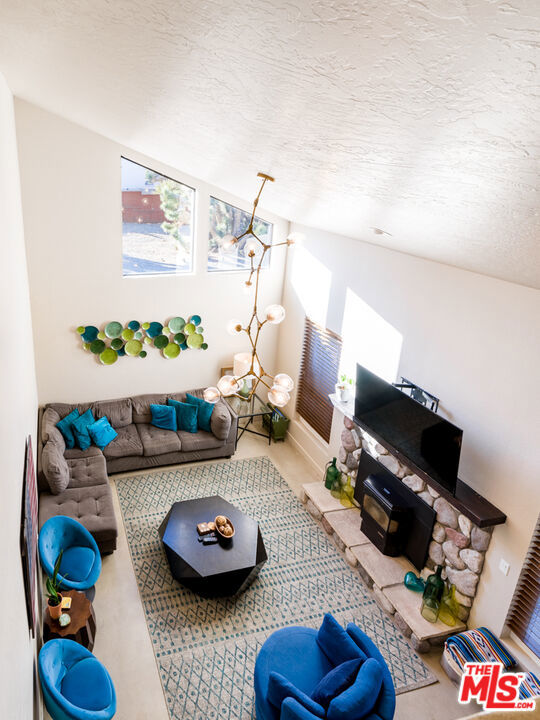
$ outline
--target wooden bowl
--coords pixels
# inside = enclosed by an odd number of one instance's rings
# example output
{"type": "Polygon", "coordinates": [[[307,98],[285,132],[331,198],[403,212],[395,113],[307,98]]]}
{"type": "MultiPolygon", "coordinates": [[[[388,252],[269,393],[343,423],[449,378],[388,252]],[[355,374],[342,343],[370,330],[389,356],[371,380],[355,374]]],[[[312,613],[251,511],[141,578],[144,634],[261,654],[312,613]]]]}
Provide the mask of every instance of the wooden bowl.
{"type": "Polygon", "coordinates": [[[232,522],[228,517],[224,516],[216,516],[216,519],[214,520],[216,528],[216,532],[218,539],[225,541],[230,541],[235,534],[235,530],[234,526],[232,522]],[[232,535],[225,535],[221,532],[217,522],[218,517],[226,517],[226,523],[230,525],[232,529],[232,535]]]}

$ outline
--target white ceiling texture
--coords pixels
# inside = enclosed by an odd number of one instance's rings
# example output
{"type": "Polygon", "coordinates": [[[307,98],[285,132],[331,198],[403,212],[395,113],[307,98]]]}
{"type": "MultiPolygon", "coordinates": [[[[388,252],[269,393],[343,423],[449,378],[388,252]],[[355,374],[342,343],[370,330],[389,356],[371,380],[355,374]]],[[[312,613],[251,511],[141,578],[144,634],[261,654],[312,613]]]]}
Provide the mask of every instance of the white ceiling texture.
{"type": "Polygon", "coordinates": [[[16,95],[247,199],[255,197],[258,170],[274,174],[277,183],[266,188],[261,205],[288,219],[540,289],[540,219],[537,193],[540,150],[540,0],[145,0],[0,0],[0,67],[16,95]]]}

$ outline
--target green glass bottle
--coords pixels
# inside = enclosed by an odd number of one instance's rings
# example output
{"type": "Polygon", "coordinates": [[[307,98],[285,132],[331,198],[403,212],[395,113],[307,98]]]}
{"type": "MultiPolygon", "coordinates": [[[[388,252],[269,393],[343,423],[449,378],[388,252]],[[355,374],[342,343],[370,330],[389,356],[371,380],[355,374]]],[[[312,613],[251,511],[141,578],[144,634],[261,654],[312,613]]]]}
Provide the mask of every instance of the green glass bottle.
{"type": "Polygon", "coordinates": [[[421,613],[424,618],[432,623],[436,622],[439,614],[440,603],[442,598],[445,586],[441,576],[442,570],[442,566],[437,566],[436,572],[427,578],[422,600],[421,613]]]}
{"type": "Polygon", "coordinates": [[[336,465],[336,458],[335,456],[331,462],[327,463],[325,471],[325,486],[328,490],[332,490],[337,487],[341,488],[341,473],[336,465]]]}
{"type": "Polygon", "coordinates": [[[347,508],[350,508],[354,507],[353,499],[354,491],[351,480],[351,476],[347,474],[347,481],[345,485],[343,485],[340,497],[340,501],[343,506],[347,508]]]}
{"type": "Polygon", "coordinates": [[[455,597],[456,588],[452,583],[450,586],[445,588],[440,605],[439,612],[439,618],[442,622],[451,627],[456,624],[458,617],[459,606],[455,597]]]}

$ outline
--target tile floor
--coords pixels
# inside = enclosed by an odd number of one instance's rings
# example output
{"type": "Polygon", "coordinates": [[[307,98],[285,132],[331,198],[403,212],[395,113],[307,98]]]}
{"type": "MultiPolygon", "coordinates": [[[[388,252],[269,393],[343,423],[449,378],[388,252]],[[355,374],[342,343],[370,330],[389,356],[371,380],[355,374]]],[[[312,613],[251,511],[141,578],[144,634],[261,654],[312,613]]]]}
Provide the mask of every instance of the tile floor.
{"type": "MultiPolygon", "coordinates": [[[[169,720],[155,660],[137,587],[114,485],[113,477],[113,494],[119,526],[118,548],[115,553],[104,558],[102,573],[98,583],[94,604],[97,621],[97,629],[94,653],[107,667],[114,681],[117,694],[118,708],[115,720],[169,720]]],[[[474,707],[465,709],[457,703],[455,688],[439,666],[439,652],[421,656],[440,681],[436,684],[398,696],[395,720],[454,720],[473,713],[474,707]]],[[[262,438],[244,433],[234,458],[269,456],[293,491],[299,495],[302,484],[320,479],[291,442],[282,442],[270,445],[262,438]]],[[[50,717],[45,713],[46,720],[50,717]]]]}

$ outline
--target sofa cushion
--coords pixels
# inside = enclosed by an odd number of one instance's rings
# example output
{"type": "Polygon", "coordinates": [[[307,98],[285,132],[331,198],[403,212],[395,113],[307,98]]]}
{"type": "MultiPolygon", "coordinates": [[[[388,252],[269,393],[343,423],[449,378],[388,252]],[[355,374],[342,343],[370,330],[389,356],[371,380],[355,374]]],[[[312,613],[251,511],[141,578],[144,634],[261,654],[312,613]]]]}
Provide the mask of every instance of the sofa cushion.
{"type": "Polygon", "coordinates": [[[68,488],[79,488],[108,483],[106,463],[104,456],[97,448],[99,454],[87,454],[84,458],[70,459],[66,461],[69,469],[70,478],[68,488]]]}
{"type": "Polygon", "coordinates": [[[178,431],[177,434],[181,442],[181,447],[183,452],[190,452],[216,448],[224,445],[223,441],[219,440],[211,433],[200,430],[196,433],[192,433],[184,431],[178,431]]]}
{"type": "Polygon", "coordinates": [[[103,452],[106,458],[116,458],[118,457],[143,455],[143,447],[135,424],[131,424],[117,430],[118,435],[111,443],[104,448],[103,452]]]}
{"type": "Polygon", "coordinates": [[[359,720],[370,715],[378,699],[382,684],[383,670],[379,663],[373,658],[368,658],[361,667],[353,684],[343,692],[332,699],[328,707],[327,716],[328,720],[359,720]]]}
{"type": "Polygon", "coordinates": [[[42,469],[52,493],[58,494],[65,490],[68,486],[70,478],[69,468],[60,446],[50,441],[43,447],[42,458],[42,469]]]}
{"type": "Polygon", "coordinates": [[[132,407],[132,419],[133,423],[151,423],[152,417],[150,407],[151,404],[155,404],[166,405],[167,395],[163,394],[145,394],[132,397],[131,399],[132,407]]]}
{"type": "Polygon", "coordinates": [[[175,431],[178,429],[177,424],[177,416],[174,407],[167,405],[160,405],[152,404],[150,405],[152,416],[151,424],[158,428],[175,431]]]}
{"type": "Polygon", "coordinates": [[[342,627],[330,613],[326,613],[320,628],[317,634],[317,642],[319,646],[334,666],[339,665],[351,659],[359,658],[366,659],[366,655],[362,651],[342,627]]]}
{"type": "Polygon", "coordinates": [[[96,402],[93,406],[94,412],[96,419],[107,417],[112,427],[116,429],[130,425],[133,421],[132,416],[132,407],[131,398],[128,397],[115,400],[109,400],[96,402]]]}
{"type": "Polygon", "coordinates": [[[327,710],[329,705],[332,700],[343,692],[354,683],[363,660],[360,657],[346,662],[337,666],[324,676],[311,694],[312,699],[321,705],[327,710]]]}
{"type": "Polygon", "coordinates": [[[211,416],[210,421],[211,430],[215,437],[221,440],[225,441],[229,434],[232,421],[232,417],[228,407],[224,400],[220,400],[214,407],[214,410],[211,416]]]}
{"type": "Polygon", "coordinates": [[[84,451],[79,448],[66,449],[64,453],[64,457],[68,460],[84,459],[90,457],[102,457],[103,455],[102,451],[96,446],[92,445],[84,451]]]}
{"type": "Polygon", "coordinates": [[[91,409],[89,409],[73,421],[72,424],[73,433],[77,444],[81,450],[86,450],[91,446],[92,442],[88,429],[89,426],[95,422],[95,420],[91,409]]]}
{"type": "Polygon", "coordinates": [[[98,544],[113,541],[117,538],[117,527],[114,512],[111,488],[108,483],[86,487],[76,488],[69,488],[57,496],[45,492],[40,495],[39,512],[39,522],[40,528],[51,517],[63,515],[77,519],[91,533],[98,544]]]}
{"type": "Polygon", "coordinates": [[[177,401],[171,398],[168,398],[167,402],[174,410],[176,414],[177,424],[177,429],[191,433],[196,433],[198,430],[198,422],[197,420],[198,410],[195,405],[177,401]]]}
{"type": "Polygon", "coordinates": [[[180,451],[182,447],[180,438],[176,432],[156,427],[147,423],[139,423],[137,427],[144,451],[144,456],[150,456],[161,455],[170,452],[175,452],[180,451]]]}
{"type": "Polygon", "coordinates": [[[56,411],[51,408],[46,408],[43,413],[41,419],[41,439],[44,446],[50,439],[54,443],[60,446],[61,450],[65,451],[65,441],[63,436],[59,429],[55,425],[60,421],[60,417],[56,411]]]}

